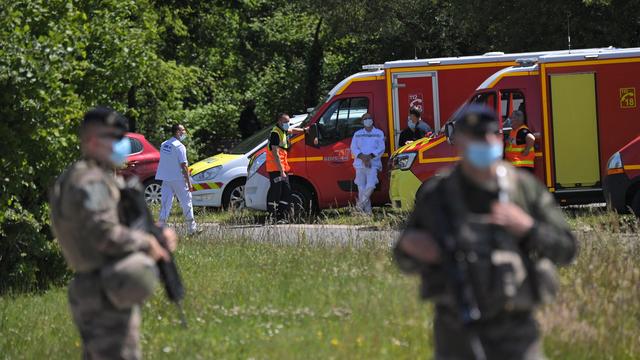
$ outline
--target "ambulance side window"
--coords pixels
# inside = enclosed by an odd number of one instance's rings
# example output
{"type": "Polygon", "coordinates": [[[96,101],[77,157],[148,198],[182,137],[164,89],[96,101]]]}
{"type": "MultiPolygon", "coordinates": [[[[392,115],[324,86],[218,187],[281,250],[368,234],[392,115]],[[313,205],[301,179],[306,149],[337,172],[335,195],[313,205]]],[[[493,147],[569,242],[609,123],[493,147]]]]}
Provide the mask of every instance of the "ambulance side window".
{"type": "Polygon", "coordinates": [[[355,132],[362,127],[360,120],[361,116],[368,111],[368,98],[364,97],[358,97],[356,98],[349,98],[337,100],[327,109],[318,122],[318,138],[320,146],[331,144],[346,138],[352,137],[355,132]]]}

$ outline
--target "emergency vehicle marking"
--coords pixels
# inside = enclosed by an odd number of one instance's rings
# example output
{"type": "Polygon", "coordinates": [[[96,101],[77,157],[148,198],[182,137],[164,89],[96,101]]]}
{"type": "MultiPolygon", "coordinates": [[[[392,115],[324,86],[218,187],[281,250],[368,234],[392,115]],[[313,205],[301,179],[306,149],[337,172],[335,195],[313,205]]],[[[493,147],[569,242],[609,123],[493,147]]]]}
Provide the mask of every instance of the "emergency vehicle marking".
{"type": "Polygon", "coordinates": [[[289,158],[287,159],[289,163],[294,162],[304,162],[319,161],[323,161],[324,158],[320,156],[321,157],[305,157],[289,158]]]}
{"type": "Polygon", "coordinates": [[[546,184],[548,188],[552,189],[551,178],[550,152],[549,131],[549,127],[547,89],[546,68],[545,64],[541,64],[540,69],[541,79],[542,105],[544,137],[545,153],[545,162],[546,184]]]}
{"type": "Polygon", "coordinates": [[[194,189],[198,191],[203,190],[215,190],[220,188],[221,187],[217,184],[219,183],[212,182],[210,183],[193,183],[192,185],[194,189]]]}
{"type": "MultiPolygon", "coordinates": [[[[539,72],[535,71],[524,71],[522,72],[506,72],[498,76],[491,82],[487,88],[493,88],[502,78],[506,77],[527,76],[535,76],[539,74],[539,72]]],[[[482,84],[481,86],[478,88],[482,88],[482,84]]]]}
{"type": "Polygon", "coordinates": [[[419,159],[420,163],[423,163],[423,160],[427,160],[424,157],[424,152],[446,141],[447,139],[444,135],[443,137],[436,141],[430,144],[419,150],[419,159]]]}
{"type": "Polygon", "coordinates": [[[626,165],[622,168],[624,168],[624,170],[640,170],[640,165],[626,165]]]}
{"type": "Polygon", "coordinates": [[[290,144],[292,145],[302,140],[303,138],[304,140],[304,136],[299,136],[297,137],[296,137],[290,140],[290,144]]]}
{"type": "Polygon", "coordinates": [[[420,163],[432,163],[451,162],[456,162],[460,160],[462,158],[458,157],[443,157],[441,158],[429,158],[425,159],[421,158],[420,163]]]}
{"type": "Polygon", "coordinates": [[[629,58],[625,59],[608,59],[588,61],[576,61],[560,63],[548,63],[544,65],[549,68],[562,67],[582,66],[593,65],[605,65],[610,64],[631,63],[640,62],[640,59],[636,58],[629,58]]]}
{"type": "Polygon", "coordinates": [[[424,108],[423,101],[423,94],[421,93],[418,93],[414,94],[409,94],[408,97],[408,104],[409,108],[413,108],[413,107],[417,108],[420,112],[423,112],[424,108]]]}
{"type": "Polygon", "coordinates": [[[338,90],[335,95],[339,95],[345,91],[353,82],[370,81],[380,80],[384,80],[384,76],[369,76],[371,77],[366,77],[354,78],[347,81],[347,83],[338,90]]]}
{"type": "Polygon", "coordinates": [[[636,92],[635,87],[631,87],[627,88],[621,88],[619,89],[620,97],[620,108],[623,109],[631,109],[636,108],[636,92]]]}

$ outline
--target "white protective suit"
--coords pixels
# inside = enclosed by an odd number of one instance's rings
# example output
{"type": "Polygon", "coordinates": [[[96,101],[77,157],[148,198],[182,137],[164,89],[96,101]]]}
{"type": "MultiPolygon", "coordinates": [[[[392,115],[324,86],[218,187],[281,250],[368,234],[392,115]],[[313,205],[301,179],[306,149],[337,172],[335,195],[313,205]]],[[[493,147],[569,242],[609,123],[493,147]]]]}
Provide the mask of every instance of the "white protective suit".
{"type": "Polygon", "coordinates": [[[155,178],[162,181],[161,196],[161,208],[159,216],[159,222],[165,226],[173,204],[173,197],[176,195],[182,208],[189,234],[196,232],[196,223],[194,218],[192,202],[192,195],[183,175],[181,164],[188,164],[186,153],[186,147],[177,138],[173,137],[162,143],[160,149],[160,159],[155,178]]]}
{"type": "Polygon", "coordinates": [[[352,155],[355,159],[353,165],[356,172],[355,183],[358,187],[358,200],[357,207],[364,212],[369,214],[372,212],[370,198],[378,182],[378,173],[382,168],[382,163],[381,159],[385,149],[385,141],[384,132],[374,127],[368,131],[364,128],[359,130],[354,134],[351,145],[351,149],[352,155]],[[365,166],[364,162],[358,157],[360,154],[371,155],[373,156],[369,167],[365,166]]]}

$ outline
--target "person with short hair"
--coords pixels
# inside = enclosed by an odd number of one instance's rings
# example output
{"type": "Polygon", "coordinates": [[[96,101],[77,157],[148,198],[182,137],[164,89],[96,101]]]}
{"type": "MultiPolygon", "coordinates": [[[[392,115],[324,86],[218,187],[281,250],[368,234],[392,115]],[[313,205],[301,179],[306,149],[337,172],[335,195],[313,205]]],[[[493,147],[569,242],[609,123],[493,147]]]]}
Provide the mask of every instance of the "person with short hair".
{"type": "Polygon", "coordinates": [[[434,330],[435,359],[507,359],[540,360],[544,358],[534,309],[551,300],[558,286],[553,264],[564,265],[571,263],[577,251],[576,240],[554,198],[536,178],[527,172],[518,171],[509,163],[502,161],[503,143],[496,116],[492,109],[479,105],[471,105],[456,116],[453,141],[461,160],[455,167],[431,178],[418,191],[414,209],[394,249],[395,260],[403,271],[420,274],[422,280],[421,295],[435,303],[434,330]]]}
{"type": "Polygon", "coordinates": [[[407,144],[420,139],[424,137],[427,133],[418,127],[420,119],[420,113],[417,108],[412,108],[409,115],[408,120],[407,128],[403,130],[400,134],[399,141],[399,148],[407,144]]]}
{"type": "Polygon", "coordinates": [[[178,198],[187,227],[187,233],[192,234],[197,233],[197,225],[194,217],[191,192],[193,191],[188,166],[186,148],[183,142],[187,137],[187,132],[184,126],[180,124],[175,124],[171,126],[172,137],[161,144],[160,149],[160,159],[155,178],[162,181],[161,196],[161,208],[159,216],[159,220],[160,224],[165,225],[169,217],[172,208],[174,195],[178,198]]]}
{"type": "Polygon", "coordinates": [[[360,118],[364,127],[354,133],[351,145],[351,152],[354,159],[353,165],[356,173],[354,182],[358,188],[358,200],[356,206],[359,210],[366,214],[372,214],[372,206],[370,198],[373,193],[378,182],[378,174],[382,168],[382,163],[381,159],[385,149],[384,133],[379,129],[374,127],[374,121],[373,117],[370,113],[366,113],[360,118]]]}
{"type": "MultiPolygon", "coordinates": [[[[74,273],[68,289],[68,298],[73,320],[81,336],[83,359],[138,359],[142,357],[140,346],[141,303],[152,294],[157,280],[156,261],[170,259],[170,253],[149,233],[129,227],[123,222],[124,214],[119,206],[124,180],[115,175],[114,167],[123,166],[130,151],[130,140],[124,136],[128,128],[127,120],[111,108],[99,107],[89,111],[85,114],[80,127],[80,148],[83,158],[70,166],[59,176],[50,192],[50,214],[53,233],[60,245],[66,262],[74,273]]],[[[163,233],[170,252],[175,250],[177,238],[174,231],[164,228],[163,233]]]]}
{"type": "Polygon", "coordinates": [[[286,113],[279,113],[276,118],[277,120],[270,134],[267,152],[266,163],[266,167],[270,180],[270,187],[267,194],[267,209],[272,219],[278,222],[288,222],[290,214],[291,192],[291,188],[288,175],[290,168],[288,161],[288,152],[290,148],[290,143],[289,138],[291,134],[295,134],[306,133],[308,129],[290,128],[290,116],[286,113]]]}
{"type": "Polygon", "coordinates": [[[533,173],[535,164],[535,153],[534,146],[536,138],[534,134],[529,129],[526,124],[524,113],[519,110],[515,110],[511,116],[511,126],[512,128],[506,141],[505,154],[505,159],[510,162],[514,166],[518,168],[524,169],[533,173]]]}
{"type": "Polygon", "coordinates": [[[409,119],[413,121],[417,122],[417,128],[419,129],[426,134],[427,134],[433,131],[432,129],[427,122],[423,120],[421,116],[422,112],[421,108],[415,107],[411,107],[409,111],[409,119]]]}

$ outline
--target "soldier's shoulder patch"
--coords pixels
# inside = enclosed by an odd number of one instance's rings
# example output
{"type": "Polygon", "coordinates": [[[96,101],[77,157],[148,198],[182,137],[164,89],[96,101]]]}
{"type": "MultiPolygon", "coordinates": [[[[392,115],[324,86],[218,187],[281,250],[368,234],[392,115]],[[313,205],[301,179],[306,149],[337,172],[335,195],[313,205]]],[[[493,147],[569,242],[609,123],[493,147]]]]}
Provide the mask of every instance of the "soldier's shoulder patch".
{"type": "Polygon", "coordinates": [[[107,184],[104,181],[96,180],[95,181],[91,181],[81,185],[81,189],[83,193],[83,206],[86,210],[93,211],[103,211],[109,208],[111,205],[112,198],[110,190],[107,184]]]}

